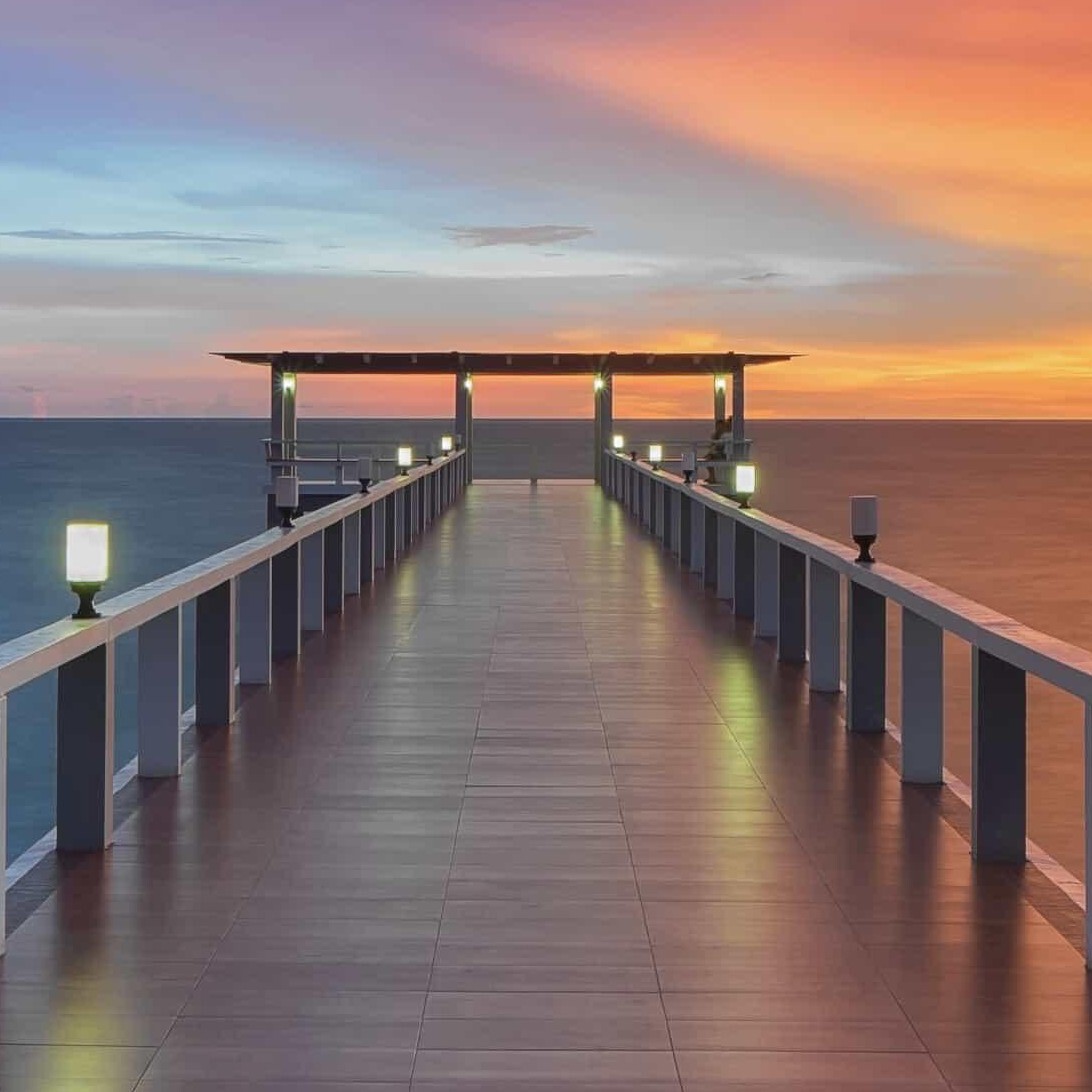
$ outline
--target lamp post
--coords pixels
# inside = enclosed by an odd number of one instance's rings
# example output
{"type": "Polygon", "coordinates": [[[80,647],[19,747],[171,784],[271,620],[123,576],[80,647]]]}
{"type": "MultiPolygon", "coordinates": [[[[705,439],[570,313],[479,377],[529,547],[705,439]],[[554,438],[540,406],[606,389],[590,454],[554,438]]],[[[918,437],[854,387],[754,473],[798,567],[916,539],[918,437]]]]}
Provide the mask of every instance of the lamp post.
{"type": "Polygon", "coordinates": [[[71,618],[79,620],[99,619],[101,615],[94,607],[94,598],[108,578],[109,556],[109,529],[106,523],[80,522],[69,522],[66,528],[66,577],[72,591],[78,596],[79,606],[71,618]]]}
{"type": "Polygon", "coordinates": [[[755,465],[751,463],[734,463],[732,467],[732,494],[738,501],[741,508],[748,508],[750,504],[750,499],[756,490],[757,482],[757,470],[755,465]]]}
{"type": "Polygon", "coordinates": [[[399,473],[403,476],[408,475],[410,469],[413,463],[413,451],[411,446],[399,446],[397,450],[397,464],[399,469],[399,473]]]}
{"type": "Polygon", "coordinates": [[[650,464],[654,470],[659,470],[663,459],[663,449],[661,444],[650,444],[648,454],[648,459],[650,464]]]}
{"type": "Polygon", "coordinates": [[[443,435],[440,440],[440,449],[442,455],[450,455],[454,449],[454,438],[450,435],[443,435]]]}
{"type": "Polygon", "coordinates": [[[365,494],[369,492],[369,487],[373,480],[372,469],[372,460],[370,456],[363,456],[358,461],[358,477],[361,487],[361,492],[365,494]]]}
{"type": "Polygon", "coordinates": [[[859,548],[859,554],[855,561],[861,564],[872,564],[875,560],[871,553],[871,548],[878,536],[878,497],[863,495],[851,497],[851,528],[853,540],[859,548]]]}
{"type": "Polygon", "coordinates": [[[275,505],[281,516],[281,529],[292,529],[292,520],[299,506],[299,480],[296,476],[282,475],[276,479],[275,488],[275,505]]]}
{"type": "Polygon", "coordinates": [[[624,436],[620,434],[614,434],[612,438],[612,449],[617,452],[620,452],[624,450],[625,443],[624,436]]]}

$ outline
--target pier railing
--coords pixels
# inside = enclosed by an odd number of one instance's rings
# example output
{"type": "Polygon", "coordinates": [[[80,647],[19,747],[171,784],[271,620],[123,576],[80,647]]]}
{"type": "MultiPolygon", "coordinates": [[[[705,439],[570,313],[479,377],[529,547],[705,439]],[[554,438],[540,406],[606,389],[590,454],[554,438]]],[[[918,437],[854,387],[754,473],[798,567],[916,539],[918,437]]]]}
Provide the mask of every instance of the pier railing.
{"type": "MultiPolygon", "coordinates": [[[[834,693],[842,689],[844,601],[846,724],[851,732],[882,733],[887,729],[887,603],[901,609],[901,775],[904,782],[937,785],[943,781],[944,729],[943,634],[949,632],[970,644],[972,652],[972,722],[971,849],[975,860],[1024,862],[1027,848],[1027,675],[1035,676],[1081,700],[1085,708],[1085,816],[1086,876],[1092,869],[1092,652],[1040,632],[918,576],[882,562],[859,564],[857,550],[756,510],[743,507],[703,486],[625,455],[603,451],[602,486],[710,588],[730,603],[735,614],[753,620],[755,636],[775,640],[779,661],[806,664],[811,691],[834,693]]],[[[1092,918],[1086,912],[1086,946],[1092,967],[1092,918]]]]}
{"type": "MultiPolygon", "coordinates": [[[[182,672],[182,607],[195,603],[194,722],[197,726],[227,726],[236,718],[237,684],[270,684],[273,661],[297,657],[305,633],[323,631],[325,617],[342,612],[346,599],[374,580],[376,569],[393,566],[411,545],[465,488],[467,461],[460,450],[296,519],[294,527],[271,530],[178,571],[99,603],[100,619],[91,621],[62,620],[0,646],[0,860],[6,859],[7,694],[53,671],[57,671],[56,843],[59,850],[84,851],[108,847],[113,837],[115,643],[124,633],[138,632],[137,765],[140,777],[177,777],[181,772],[182,672]]],[[[4,936],[4,899],[0,896],[0,954],[4,936]]]]}

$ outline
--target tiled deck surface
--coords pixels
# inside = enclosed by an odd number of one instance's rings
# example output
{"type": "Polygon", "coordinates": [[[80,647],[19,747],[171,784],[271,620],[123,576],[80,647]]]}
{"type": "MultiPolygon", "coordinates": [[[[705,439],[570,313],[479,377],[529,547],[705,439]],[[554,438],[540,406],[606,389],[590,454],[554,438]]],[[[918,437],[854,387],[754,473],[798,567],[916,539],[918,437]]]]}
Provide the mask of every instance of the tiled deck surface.
{"type": "Polygon", "coordinates": [[[206,738],[179,783],[163,785],[122,828],[109,854],[67,863],[59,890],[13,934],[0,977],[0,1085],[4,1090],[373,1092],[405,1090],[685,1092],[1092,1088],[1088,992],[1082,958],[1019,894],[1016,869],[973,869],[966,846],[921,790],[904,790],[874,741],[847,738],[833,700],[808,697],[800,670],[786,669],[590,485],[477,485],[384,583],[247,703],[236,728],[206,738]]]}

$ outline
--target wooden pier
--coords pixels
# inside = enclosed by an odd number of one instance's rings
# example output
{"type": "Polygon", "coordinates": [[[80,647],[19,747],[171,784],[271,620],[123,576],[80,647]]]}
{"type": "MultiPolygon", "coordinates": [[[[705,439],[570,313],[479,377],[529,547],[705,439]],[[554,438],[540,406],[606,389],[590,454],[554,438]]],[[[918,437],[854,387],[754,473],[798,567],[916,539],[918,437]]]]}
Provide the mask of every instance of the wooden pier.
{"type": "MultiPolygon", "coordinates": [[[[1092,1087],[1092,1031],[1084,957],[1043,908],[1027,864],[975,862],[939,787],[903,783],[889,737],[845,731],[842,695],[811,690],[804,664],[778,661],[778,647],[664,550],[623,505],[591,485],[476,484],[304,643],[299,656],[273,664],[271,685],[248,688],[233,727],[199,729],[182,776],[146,783],[107,851],[46,861],[11,894],[20,907],[0,969],[0,1086],[6,1092],[407,1092],[630,1092],[1075,1089],[1092,1087]]],[[[606,462],[603,476],[619,496],[650,468],[616,471],[606,462]]]]}

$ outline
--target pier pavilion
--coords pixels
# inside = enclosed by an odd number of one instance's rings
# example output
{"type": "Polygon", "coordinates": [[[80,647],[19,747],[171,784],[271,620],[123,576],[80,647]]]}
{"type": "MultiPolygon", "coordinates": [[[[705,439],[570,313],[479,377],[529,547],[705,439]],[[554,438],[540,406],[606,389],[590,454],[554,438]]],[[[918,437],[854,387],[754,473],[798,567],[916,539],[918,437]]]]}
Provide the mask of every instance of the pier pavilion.
{"type": "Polygon", "coordinates": [[[467,451],[442,456],[156,582],[99,603],[100,621],[63,621],[0,647],[0,755],[4,755],[5,695],[46,672],[58,671],[57,846],[8,890],[7,952],[0,961],[0,1086],[6,1092],[547,1092],[642,1092],[1075,1090],[1092,1087],[1092,1033],[1080,898],[1026,861],[1024,681],[1029,673],[1092,704],[1092,657],[890,565],[858,565],[855,550],[726,499],[671,472],[602,448],[593,484],[470,483],[467,451]],[[968,809],[944,772],[941,639],[950,632],[974,647],[974,785],[968,809]],[[134,630],[140,643],[139,777],[113,795],[113,643],[134,630]],[[902,614],[900,740],[886,726],[886,615],[902,614]],[[179,610],[196,603],[196,708],[181,717],[179,610]]]}

